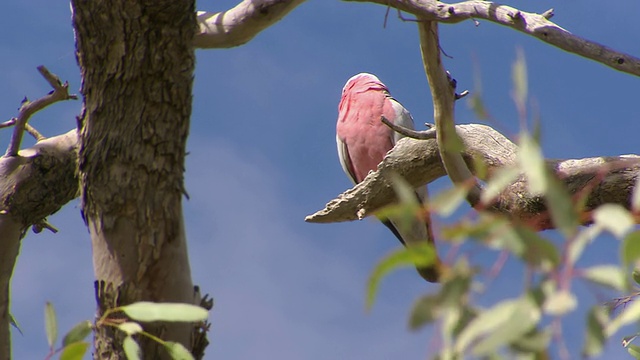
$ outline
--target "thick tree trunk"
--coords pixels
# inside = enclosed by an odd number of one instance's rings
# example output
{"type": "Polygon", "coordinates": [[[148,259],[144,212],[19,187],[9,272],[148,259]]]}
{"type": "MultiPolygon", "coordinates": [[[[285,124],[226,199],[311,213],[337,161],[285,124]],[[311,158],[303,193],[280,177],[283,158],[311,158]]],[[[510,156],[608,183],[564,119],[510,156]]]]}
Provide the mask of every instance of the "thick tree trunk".
{"type": "MultiPolygon", "coordinates": [[[[92,238],[99,316],[106,308],[141,300],[194,303],[194,294],[187,254],[181,206],[185,152],[191,109],[194,54],[192,43],[196,28],[194,0],[177,0],[99,1],[73,0],[72,4],[77,53],[83,81],[84,109],[80,121],[79,171],[83,214],[92,238]]],[[[123,358],[120,342],[112,329],[99,329],[95,338],[95,358],[104,359],[123,358]]],[[[192,325],[164,324],[145,328],[163,339],[177,341],[190,348],[192,325]]],[[[153,359],[165,356],[164,350],[144,338],[140,338],[145,358],[153,359]]]]}

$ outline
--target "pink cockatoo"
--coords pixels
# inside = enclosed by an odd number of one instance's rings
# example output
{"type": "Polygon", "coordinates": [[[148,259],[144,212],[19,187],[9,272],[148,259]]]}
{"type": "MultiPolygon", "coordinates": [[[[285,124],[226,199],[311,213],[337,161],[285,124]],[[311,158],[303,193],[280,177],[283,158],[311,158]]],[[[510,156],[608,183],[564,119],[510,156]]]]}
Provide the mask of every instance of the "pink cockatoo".
{"type": "MultiPolygon", "coordinates": [[[[392,98],[387,88],[376,76],[366,73],[360,73],[350,78],[344,86],[339,107],[339,112],[336,130],[337,134],[336,138],[339,158],[343,169],[354,184],[363,181],[370,171],[374,171],[387,153],[402,136],[381,122],[382,116],[397,125],[413,129],[414,125],[412,116],[399,102],[392,98]]],[[[399,227],[393,219],[381,220],[405,246],[427,241],[433,243],[433,236],[428,215],[423,219],[416,219],[411,226],[399,227]]],[[[429,282],[437,282],[440,274],[440,263],[438,259],[432,266],[417,268],[420,275],[429,282]]],[[[425,185],[415,191],[421,203],[425,201],[427,196],[427,189],[425,185]]]]}

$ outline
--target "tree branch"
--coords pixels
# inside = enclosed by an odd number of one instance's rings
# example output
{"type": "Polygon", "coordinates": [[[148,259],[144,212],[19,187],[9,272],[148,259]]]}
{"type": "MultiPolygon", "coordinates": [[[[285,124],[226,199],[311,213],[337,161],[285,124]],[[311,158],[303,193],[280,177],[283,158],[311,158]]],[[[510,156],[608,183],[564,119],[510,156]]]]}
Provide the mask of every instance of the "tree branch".
{"type": "Polygon", "coordinates": [[[418,25],[420,38],[420,45],[425,72],[428,79],[433,101],[436,137],[441,159],[448,174],[455,185],[472,185],[467,197],[473,207],[480,201],[481,190],[480,186],[462,158],[461,152],[463,148],[462,143],[456,132],[455,125],[454,107],[456,98],[455,89],[449,76],[442,64],[442,60],[440,56],[440,48],[437,22],[419,19],[418,25]]]}
{"type": "Polygon", "coordinates": [[[194,47],[199,48],[228,48],[245,44],[262,31],[280,20],[305,0],[244,0],[232,9],[216,13],[212,13],[201,11],[197,13],[197,19],[199,30],[194,39],[194,47]]]}
{"type": "Polygon", "coordinates": [[[19,150],[28,119],[36,112],[58,101],[73,99],[77,99],[77,96],[68,93],[68,82],[62,84],[59,78],[51,73],[43,66],[38,66],[37,69],[53,88],[53,91],[41,98],[31,102],[25,98],[20,108],[18,117],[14,120],[14,130],[8,147],[5,156],[16,156],[19,150]]]}
{"type": "Polygon", "coordinates": [[[77,140],[76,129],[65,134],[49,138],[39,142],[33,147],[21,150],[16,156],[0,156],[0,219],[0,359],[10,358],[10,321],[9,308],[10,300],[9,293],[10,281],[20,248],[20,242],[30,225],[34,225],[37,230],[47,226],[43,219],[59,210],[63,206],[78,195],[78,180],[76,176],[77,157],[76,150],[77,140]]]}
{"type": "MultiPolygon", "coordinates": [[[[391,174],[396,173],[402,176],[414,187],[422,186],[446,175],[435,139],[423,140],[404,138],[389,152],[376,171],[369,174],[364,181],[341,194],[335,199],[330,201],[323,209],[305,218],[306,222],[325,223],[358,220],[370,215],[381,208],[397,201],[393,188],[391,174]]],[[[600,157],[572,160],[547,160],[548,166],[566,185],[570,193],[579,196],[589,189],[585,211],[589,211],[604,203],[617,203],[629,208],[629,201],[636,179],[640,174],[640,156],[628,155],[617,157],[600,157]]],[[[461,156],[473,171],[474,157],[484,161],[488,171],[488,180],[498,168],[516,165],[517,146],[489,126],[472,124],[456,126],[456,131],[464,143],[465,149],[461,156]]],[[[554,228],[546,214],[546,206],[543,198],[528,195],[526,180],[522,176],[503,191],[491,209],[509,216],[516,221],[524,221],[539,230],[554,228]]],[[[590,217],[586,216],[582,220],[587,223],[590,217]]]]}
{"type": "Polygon", "coordinates": [[[506,26],[532,36],[561,49],[601,63],[619,71],[640,76],[640,59],[636,57],[620,52],[600,44],[572,34],[556,24],[548,20],[553,14],[553,10],[548,10],[541,14],[525,12],[512,7],[481,0],[471,0],[453,4],[449,4],[434,0],[344,0],[347,1],[370,2],[392,7],[413,14],[422,19],[447,23],[456,23],[470,19],[483,19],[506,26]]]}

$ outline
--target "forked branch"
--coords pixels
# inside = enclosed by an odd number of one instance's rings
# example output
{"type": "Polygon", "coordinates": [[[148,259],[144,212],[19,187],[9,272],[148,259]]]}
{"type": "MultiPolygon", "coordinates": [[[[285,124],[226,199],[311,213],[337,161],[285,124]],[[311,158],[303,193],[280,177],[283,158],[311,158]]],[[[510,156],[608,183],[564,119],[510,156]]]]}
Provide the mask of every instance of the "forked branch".
{"type": "Polygon", "coordinates": [[[35,113],[56,102],[71,99],[77,99],[77,96],[68,92],[68,83],[66,82],[63,84],[58,77],[52,74],[42,65],[37,68],[41,74],[53,88],[52,92],[32,102],[25,98],[22,103],[17,117],[4,123],[5,125],[10,123],[15,127],[8,147],[5,156],[12,157],[17,155],[21,144],[25,129],[38,139],[43,137],[35,129],[27,127],[29,118],[35,113]]]}

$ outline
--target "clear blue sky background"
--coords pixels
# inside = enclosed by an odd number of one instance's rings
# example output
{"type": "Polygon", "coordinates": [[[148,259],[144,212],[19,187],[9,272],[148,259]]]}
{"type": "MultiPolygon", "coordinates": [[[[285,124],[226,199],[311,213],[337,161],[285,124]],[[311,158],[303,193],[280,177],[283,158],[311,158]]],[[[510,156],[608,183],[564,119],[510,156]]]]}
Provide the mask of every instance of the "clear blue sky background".
{"type": "MultiPolygon", "coordinates": [[[[303,223],[304,216],[317,210],[350,185],[338,163],[335,147],[335,123],[341,88],[348,77],[363,71],[377,74],[420,124],[432,120],[432,107],[428,86],[422,69],[415,23],[399,21],[392,10],[386,30],[383,26],[385,8],[379,5],[321,0],[310,0],[245,46],[228,50],[198,50],[191,134],[188,147],[186,182],[192,200],[184,202],[194,282],[215,298],[207,359],[423,359],[437,346],[430,330],[410,333],[405,325],[409,310],[416,297],[437,288],[426,284],[410,269],[394,273],[383,282],[375,308],[367,314],[364,309],[365,282],[376,261],[399,245],[392,235],[375,221],[325,225],[303,223]]],[[[562,51],[520,33],[482,20],[477,27],[471,21],[441,27],[443,49],[454,58],[445,61],[461,88],[473,90],[474,62],[482,73],[483,97],[499,129],[513,138],[520,129],[511,96],[511,68],[518,46],[524,50],[529,70],[530,95],[540,109],[544,152],[547,157],[568,158],[638,153],[639,79],[562,51]]],[[[61,232],[26,236],[13,280],[13,312],[25,334],[14,334],[15,359],[42,359],[47,352],[43,323],[44,301],[54,302],[63,330],[94,315],[93,275],[89,237],[75,200],[49,219],[61,232]]],[[[51,90],[35,69],[42,63],[77,90],[80,85],[68,2],[35,0],[0,2],[0,118],[13,118],[24,95],[34,99],[51,90]]],[[[555,21],[571,32],[636,56],[640,55],[639,1],[558,1],[514,2],[528,11],[541,12],[555,6],[555,21]]],[[[55,105],[33,117],[31,123],[49,137],[73,129],[81,101],[55,105]]],[[[495,283],[494,291],[481,299],[485,304],[503,295],[514,295],[521,289],[522,269],[512,260],[495,283]]],[[[616,262],[619,242],[604,236],[588,248],[582,265],[616,262]]],[[[583,340],[582,313],[571,314],[564,329],[572,355],[577,356],[583,340]]],[[[590,304],[606,300],[594,288],[576,284],[580,301],[590,304]]],[[[234,6],[236,0],[200,1],[199,10],[218,11],[234,6]]],[[[497,254],[475,246],[472,260],[488,268],[497,254]]],[[[606,359],[626,357],[618,336],[608,345],[606,359]]],[[[457,106],[458,123],[478,122],[464,102],[457,106]]],[[[11,130],[0,130],[0,144],[6,146],[11,130]]],[[[433,191],[449,186],[447,181],[438,181],[433,191]]]]}

